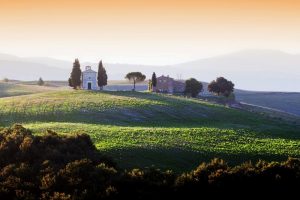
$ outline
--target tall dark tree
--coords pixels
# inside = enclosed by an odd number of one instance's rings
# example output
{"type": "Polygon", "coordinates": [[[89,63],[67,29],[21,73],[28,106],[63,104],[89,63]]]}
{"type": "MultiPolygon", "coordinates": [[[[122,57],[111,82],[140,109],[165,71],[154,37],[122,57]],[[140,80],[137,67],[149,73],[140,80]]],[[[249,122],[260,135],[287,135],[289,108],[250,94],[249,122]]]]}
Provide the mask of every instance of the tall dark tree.
{"type": "Polygon", "coordinates": [[[129,81],[133,81],[134,86],[133,91],[135,91],[135,87],[136,83],[144,81],[146,78],[146,76],[140,72],[132,72],[128,73],[125,77],[125,79],[128,79],[129,81]]]}
{"type": "Polygon", "coordinates": [[[197,97],[198,94],[202,91],[203,87],[202,83],[193,78],[190,78],[192,79],[186,80],[185,85],[185,94],[187,95],[191,95],[193,97],[197,97]]]}
{"type": "Polygon", "coordinates": [[[157,84],[157,78],[155,72],[153,72],[151,81],[152,83],[152,88],[155,88],[157,84]]]}
{"type": "Polygon", "coordinates": [[[73,87],[72,83],[72,79],[70,78],[69,77],[68,82],[70,87],[73,87]]]}
{"type": "Polygon", "coordinates": [[[82,72],[80,68],[80,64],[78,59],[75,59],[75,62],[73,63],[73,67],[69,81],[69,86],[74,87],[72,88],[76,89],[80,88],[81,84],[81,80],[82,72]]]}
{"type": "Polygon", "coordinates": [[[100,88],[100,90],[103,90],[103,87],[107,85],[107,77],[108,79],[107,74],[105,68],[103,67],[102,60],[99,62],[98,69],[98,78],[97,76],[98,81],[98,85],[100,88]]]}
{"type": "Polygon", "coordinates": [[[228,97],[234,90],[234,84],[230,81],[229,81],[223,77],[218,77],[217,79],[212,81],[208,86],[208,91],[214,93],[216,93],[218,96],[221,95],[228,97]]]}

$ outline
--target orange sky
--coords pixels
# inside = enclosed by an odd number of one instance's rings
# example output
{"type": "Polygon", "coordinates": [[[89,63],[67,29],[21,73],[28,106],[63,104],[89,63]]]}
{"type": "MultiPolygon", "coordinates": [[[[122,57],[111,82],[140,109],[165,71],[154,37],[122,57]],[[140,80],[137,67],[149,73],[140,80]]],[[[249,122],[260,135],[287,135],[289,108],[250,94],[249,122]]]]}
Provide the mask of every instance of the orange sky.
{"type": "Polygon", "coordinates": [[[122,62],[152,64],[169,64],[226,53],[238,50],[252,48],[277,49],[293,53],[300,53],[300,0],[153,0],[9,0],[0,0],[0,52],[13,54],[21,56],[44,56],[71,59],[78,57],[84,60],[97,61],[99,57],[111,62],[122,62]]]}

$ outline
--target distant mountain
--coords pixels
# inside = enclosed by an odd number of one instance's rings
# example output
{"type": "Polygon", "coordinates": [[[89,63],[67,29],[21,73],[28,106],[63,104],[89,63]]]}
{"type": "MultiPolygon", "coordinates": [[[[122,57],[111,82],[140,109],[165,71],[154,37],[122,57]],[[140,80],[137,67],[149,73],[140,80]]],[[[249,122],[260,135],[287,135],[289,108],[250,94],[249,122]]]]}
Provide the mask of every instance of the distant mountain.
{"type": "Polygon", "coordinates": [[[24,58],[25,61],[37,63],[54,67],[59,68],[65,69],[69,69],[72,64],[72,62],[70,61],[66,61],[52,58],[44,57],[27,57],[29,58],[24,58]]]}
{"type": "Polygon", "coordinates": [[[49,66],[49,65],[31,62],[26,61],[22,60],[0,60],[0,78],[2,78],[6,77],[10,79],[19,80],[36,80],[40,77],[41,77],[45,80],[65,80],[69,73],[69,70],[65,69],[58,68],[54,66],[49,66]]]}
{"type": "Polygon", "coordinates": [[[246,50],[231,54],[184,63],[173,66],[175,71],[182,69],[189,69],[184,71],[184,77],[189,77],[193,76],[201,80],[208,82],[218,76],[223,76],[231,80],[235,83],[236,87],[249,90],[280,91],[300,91],[300,55],[294,55],[285,53],[280,51],[266,50],[246,50]]]}
{"type": "Polygon", "coordinates": [[[0,54],[0,60],[21,60],[21,58],[19,57],[7,54],[0,54]]]}
{"type": "MultiPolygon", "coordinates": [[[[202,81],[209,82],[219,76],[223,76],[231,80],[235,83],[236,87],[249,90],[272,91],[300,91],[300,55],[296,55],[274,50],[245,50],[229,54],[174,65],[166,66],[155,66],[141,65],[104,63],[108,73],[109,79],[114,80],[122,80],[126,74],[131,71],[140,71],[146,74],[147,78],[151,78],[151,73],[155,71],[158,76],[162,75],[169,75],[175,78],[181,78],[185,79],[194,77],[202,81]]],[[[67,80],[69,76],[72,66],[72,61],[66,61],[49,58],[22,58],[10,55],[0,54],[0,78],[7,77],[11,79],[28,80],[35,80],[42,76],[46,80],[67,80]]],[[[91,65],[96,71],[98,63],[81,63],[83,71],[86,65],[91,65]]]]}

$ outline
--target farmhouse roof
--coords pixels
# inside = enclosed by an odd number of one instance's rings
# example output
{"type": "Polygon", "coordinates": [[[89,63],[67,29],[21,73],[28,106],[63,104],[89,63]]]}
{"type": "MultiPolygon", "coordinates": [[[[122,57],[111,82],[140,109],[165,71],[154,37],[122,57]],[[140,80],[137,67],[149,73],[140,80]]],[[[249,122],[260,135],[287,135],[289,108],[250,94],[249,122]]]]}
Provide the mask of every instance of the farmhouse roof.
{"type": "Polygon", "coordinates": [[[160,79],[168,79],[170,82],[170,80],[174,82],[182,83],[186,83],[185,82],[184,80],[178,80],[173,78],[168,75],[166,76],[163,75],[156,78],[159,80],[160,79]]]}

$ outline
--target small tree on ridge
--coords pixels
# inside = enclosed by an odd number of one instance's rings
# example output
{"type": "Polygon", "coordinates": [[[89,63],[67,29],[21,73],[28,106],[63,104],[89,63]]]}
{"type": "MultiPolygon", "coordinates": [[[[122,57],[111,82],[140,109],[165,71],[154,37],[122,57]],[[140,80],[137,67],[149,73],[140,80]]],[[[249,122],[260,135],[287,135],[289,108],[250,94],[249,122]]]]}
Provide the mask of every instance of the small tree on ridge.
{"type": "Polygon", "coordinates": [[[128,73],[125,77],[125,79],[128,79],[129,81],[133,81],[134,86],[133,91],[135,91],[135,87],[136,83],[144,81],[146,78],[146,76],[140,72],[132,72],[128,73]]]}
{"type": "Polygon", "coordinates": [[[208,86],[208,91],[214,93],[215,93],[219,96],[220,94],[224,96],[229,97],[230,95],[234,90],[234,84],[230,81],[229,81],[223,77],[218,77],[217,79],[212,81],[208,86]]]}
{"type": "Polygon", "coordinates": [[[37,85],[42,86],[45,84],[45,83],[41,77],[40,77],[37,83],[37,85]]]}
{"type": "Polygon", "coordinates": [[[202,91],[203,87],[202,83],[193,78],[188,79],[190,80],[186,80],[185,89],[185,94],[191,95],[193,97],[197,97],[198,93],[202,91]]]}

